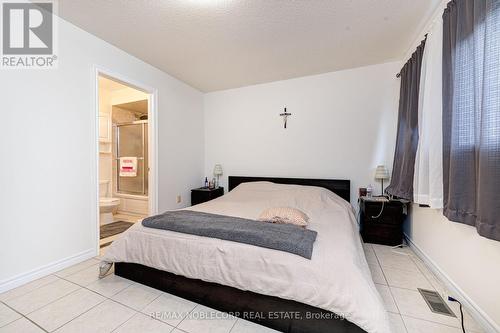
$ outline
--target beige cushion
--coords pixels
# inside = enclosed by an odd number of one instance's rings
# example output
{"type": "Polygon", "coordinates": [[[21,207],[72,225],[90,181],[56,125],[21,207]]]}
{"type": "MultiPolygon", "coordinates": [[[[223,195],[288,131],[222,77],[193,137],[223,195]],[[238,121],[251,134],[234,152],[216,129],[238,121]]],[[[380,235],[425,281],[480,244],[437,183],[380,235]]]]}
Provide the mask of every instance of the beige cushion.
{"type": "Polygon", "coordinates": [[[264,210],[259,216],[258,220],[263,222],[292,224],[297,225],[303,227],[307,226],[309,218],[305,213],[295,208],[289,207],[272,207],[264,210]]]}

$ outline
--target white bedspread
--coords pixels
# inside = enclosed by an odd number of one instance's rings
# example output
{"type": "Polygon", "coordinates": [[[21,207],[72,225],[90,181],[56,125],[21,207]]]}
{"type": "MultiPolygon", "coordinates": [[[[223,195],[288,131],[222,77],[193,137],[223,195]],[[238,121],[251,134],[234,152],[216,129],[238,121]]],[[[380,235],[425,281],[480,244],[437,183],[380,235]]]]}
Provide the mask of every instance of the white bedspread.
{"type": "Polygon", "coordinates": [[[268,182],[243,183],[227,194],[217,199],[188,208],[193,210],[252,219],[256,219],[265,208],[281,206],[295,207],[305,212],[310,218],[309,228],[318,232],[311,260],[289,253],[234,242],[143,227],[140,223],[135,224],[110,246],[103,257],[103,261],[137,263],[191,278],[200,279],[254,292],[297,301],[340,314],[368,332],[390,333],[389,321],[380,296],[374,284],[365,258],[352,208],[347,202],[328,190],[317,187],[275,184],[268,182]]]}

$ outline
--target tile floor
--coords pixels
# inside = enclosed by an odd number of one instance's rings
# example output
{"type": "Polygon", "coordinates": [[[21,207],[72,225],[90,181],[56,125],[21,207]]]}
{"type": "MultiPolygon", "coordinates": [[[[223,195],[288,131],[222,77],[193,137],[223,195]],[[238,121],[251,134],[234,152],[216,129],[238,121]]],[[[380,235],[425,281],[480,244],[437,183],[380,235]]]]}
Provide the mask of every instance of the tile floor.
{"type": "MultiPolygon", "coordinates": [[[[98,268],[99,258],[93,258],[7,292],[0,295],[0,333],[61,332],[113,332],[124,333],[128,332],[215,333],[268,333],[276,331],[236,318],[172,295],[133,282],[111,274],[103,279],[98,280],[98,268]]],[[[372,244],[364,244],[364,248],[374,281],[382,297],[395,333],[461,333],[460,324],[457,318],[432,313],[418,292],[417,288],[437,290],[444,297],[448,295],[444,287],[425,265],[409,248],[393,250],[389,247],[372,244]]],[[[467,313],[464,321],[468,332],[483,332],[467,313]]],[[[453,302],[449,306],[458,314],[458,307],[453,302]]]]}
{"type": "MultiPolygon", "coordinates": [[[[459,319],[459,308],[457,303],[447,302],[458,318],[433,313],[429,308],[416,288],[435,290],[440,293],[441,297],[446,300],[448,295],[452,295],[447,291],[442,282],[440,282],[426,266],[408,247],[394,249],[390,247],[374,244],[364,244],[365,255],[372,273],[372,277],[383,300],[395,333],[462,333],[461,326],[459,319]]],[[[464,313],[466,332],[477,333],[484,332],[468,313],[464,313]]]]}

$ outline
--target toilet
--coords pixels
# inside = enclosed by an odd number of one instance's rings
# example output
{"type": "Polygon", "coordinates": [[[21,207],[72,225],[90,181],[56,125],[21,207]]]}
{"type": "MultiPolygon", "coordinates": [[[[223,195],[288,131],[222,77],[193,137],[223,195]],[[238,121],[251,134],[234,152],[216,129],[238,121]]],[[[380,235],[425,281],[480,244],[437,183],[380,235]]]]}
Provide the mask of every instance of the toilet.
{"type": "Polygon", "coordinates": [[[111,197],[110,185],[110,181],[103,180],[99,182],[99,199],[100,221],[100,225],[108,224],[113,222],[113,214],[115,214],[120,203],[120,199],[111,197]]]}

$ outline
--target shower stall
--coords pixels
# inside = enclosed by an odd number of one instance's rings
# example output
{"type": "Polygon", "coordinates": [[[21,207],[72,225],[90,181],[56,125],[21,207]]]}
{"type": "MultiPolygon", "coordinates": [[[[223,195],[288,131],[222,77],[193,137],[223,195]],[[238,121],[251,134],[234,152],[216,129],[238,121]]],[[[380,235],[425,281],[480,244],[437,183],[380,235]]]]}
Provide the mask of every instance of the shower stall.
{"type": "Polygon", "coordinates": [[[149,172],[148,157],[148,120],[140,120],[127,123],[122,123],[114,125],[115,135],[115,161],[114,165],[115,169],[116,189],[116,193],[121,194],[144,196],[148,197],[148,176],[149,172]],[[120,157],[137,157],[137,177],[120,177],[119,166],[119,161],[120,157]]]}

